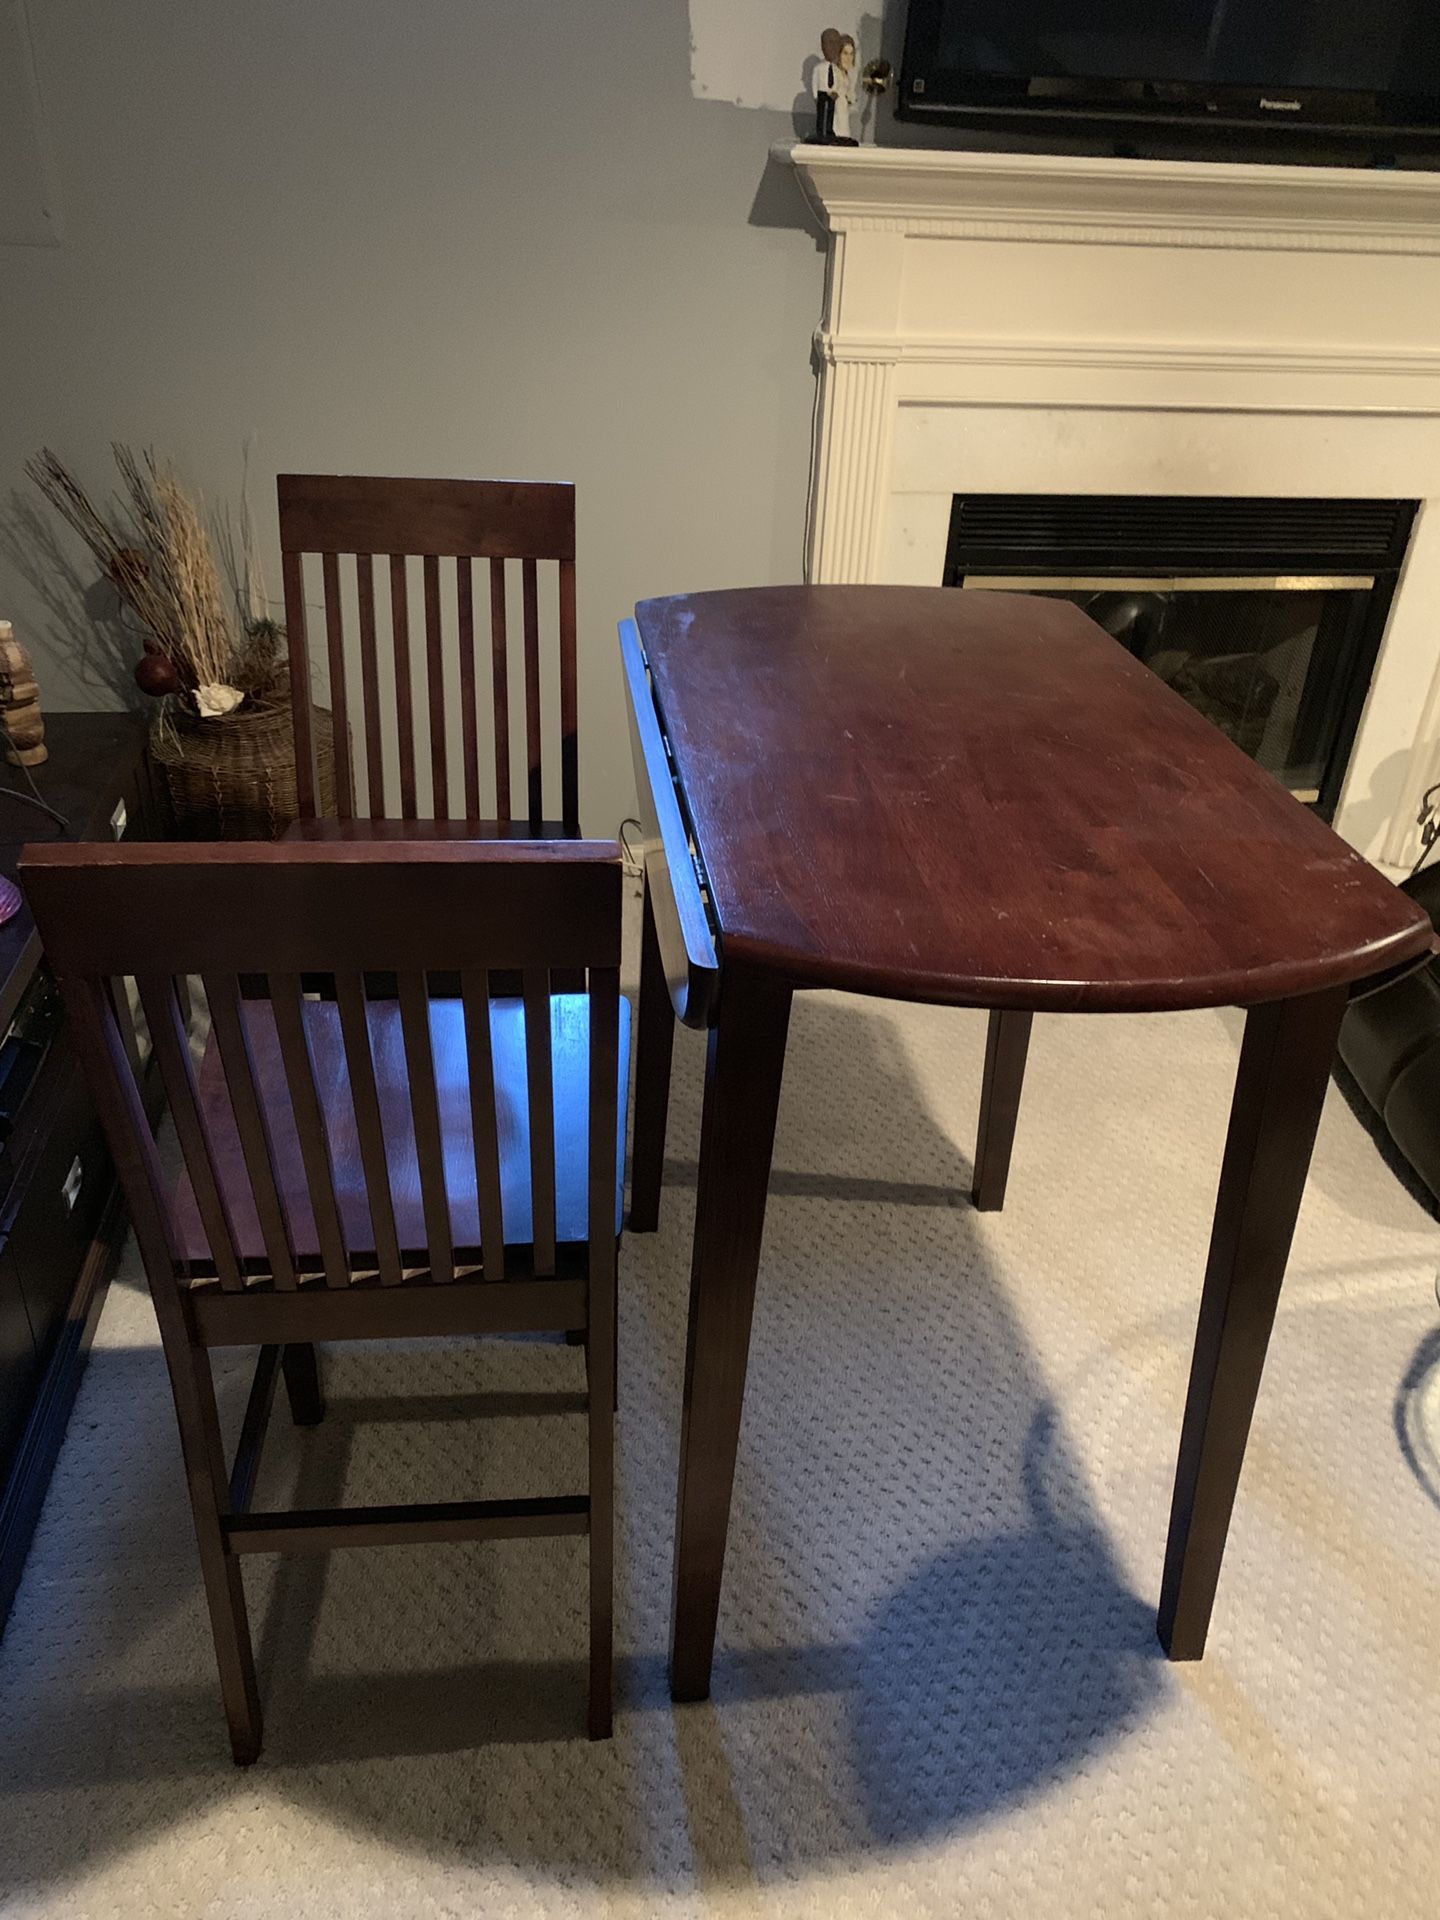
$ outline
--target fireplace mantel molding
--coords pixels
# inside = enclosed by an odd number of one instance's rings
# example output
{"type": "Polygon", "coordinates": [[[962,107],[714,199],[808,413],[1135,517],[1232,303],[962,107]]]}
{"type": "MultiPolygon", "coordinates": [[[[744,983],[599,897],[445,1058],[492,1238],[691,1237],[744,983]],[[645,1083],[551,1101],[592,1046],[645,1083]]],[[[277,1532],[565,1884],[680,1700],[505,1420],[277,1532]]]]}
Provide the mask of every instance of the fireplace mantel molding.
{"type": "Polygon", "coordinates": [[[799,144],[774,147],[774,158],[793,167],[818,220],[831,233],[869,229],[931,237],[1058,240],[1201,247],[1283,249],[1440,255],[1440,173],[916,149],[866,147],[846,148],[799,144]]]}
{"type": "MultiPolygon", "coordinates": [[[[1440,498],[1440,173],[800,144],[773,148],[773,159],[790,167],[829,245],[825,295],[812,346],[821,386],[807,540],[807,576],[815,581],[941,582],[950,499],[960,490],[1440,498]]],[[[1354,753],[1336,825],[1372,856],[1398,866],[1412,849],[1413,796],[1440,766],[1440,512],[1422,512],[1354,753]]]]}

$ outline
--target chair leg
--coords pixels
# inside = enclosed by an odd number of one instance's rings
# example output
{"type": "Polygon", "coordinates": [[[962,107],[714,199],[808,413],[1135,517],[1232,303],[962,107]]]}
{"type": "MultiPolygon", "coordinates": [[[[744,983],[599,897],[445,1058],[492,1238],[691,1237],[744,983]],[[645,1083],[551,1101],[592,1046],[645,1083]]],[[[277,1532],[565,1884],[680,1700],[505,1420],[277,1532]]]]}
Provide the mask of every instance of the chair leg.
{"type": "Polygon", "coordinates": [[[230,1500],[209,1358],[204,1349],[187,1345],[178,1352],[167,1342],[166,1350],[206,1597],[233,1757],[237,1765],[249,1765],[259,1756],[263,1734],[263,1723],[239,1559],[230,1551],[221,1522],[230,1500]]]}
{"type": "Polygon", "coordinates": [[[588,1347],[590,1654],[588,1729],[591,1740],[610,1738],[613,1724],[613,1510],[616,1280],[613,1252],[606,1272],[591,1271],[590,1336],[588,1347]]]}
{"type": "MultiPolygon", "coordinates": [[[[612,1365],[611,1374],[612,1396],[612,1411],[618,1414],[619,1408],[618,1379],[619,1346],[618,1337],[618,1297],[616,1307],[612,1315],[612,1365]]],[[[569,1345],[583,1345],[586,1350],[586,1366],[587,1392],[593,1389],[593,1380],[590,1369],[590,1334],[585,1330],[567,1331],[565,1338],[569,1345]]]]}
{"type": "Polygon", "coordinates": [[[315,1426],[323,1420],[326,1408],[315,1346],[307,1343],[285,1345],[282,1355],[282,1369],[293,1422],[301,1426],[315,1426]]]}

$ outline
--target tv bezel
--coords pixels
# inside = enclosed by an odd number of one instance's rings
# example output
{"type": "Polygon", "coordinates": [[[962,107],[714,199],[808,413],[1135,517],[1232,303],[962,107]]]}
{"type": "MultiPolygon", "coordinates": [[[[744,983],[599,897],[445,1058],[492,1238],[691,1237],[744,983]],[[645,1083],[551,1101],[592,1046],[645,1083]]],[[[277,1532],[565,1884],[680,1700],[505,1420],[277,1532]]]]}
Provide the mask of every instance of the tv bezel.
{"type": "Polygon", "coordinates": [[[1328,88],[1245,85],[1210,86],[1166,79],[1118,80],[1082,76],[996,75],[934,65],[945,0],[909,0],[896,110],[899,118],[923,123],[1017,128],[1026,124],[1072,129],[1102,127],[1143,129],[1236,130],[1285,137],[1440,139],[1440,97],[1328,88]]]}

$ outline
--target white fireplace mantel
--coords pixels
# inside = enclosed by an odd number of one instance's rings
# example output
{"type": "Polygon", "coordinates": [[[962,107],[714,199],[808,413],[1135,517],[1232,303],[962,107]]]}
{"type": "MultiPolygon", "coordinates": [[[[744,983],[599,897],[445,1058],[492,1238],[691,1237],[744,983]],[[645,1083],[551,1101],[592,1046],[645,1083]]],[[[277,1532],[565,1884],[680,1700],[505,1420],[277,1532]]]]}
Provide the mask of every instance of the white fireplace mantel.
{"type": "Polygon", "coordinates": [[[824,311],[813,342],[822,380],[807,562],[811,580],[941,581],[952,495],[960,491],[1413,497],[1423,502],[1335,822],[1362,851],[1397,867],[1414,857],[1413,814],[1420,789],[1440,776],[1440,531],[1440,469],[1440,173],[799,145],[779,148],[831,242],[824,311]]]}
{"type": "Polygon", "coordinates": [[[954,237],[1074,238],[1185,245],[1440,253],[1440,173],[1115,159],[1101,157],[799,144],[774,148],[775,157],[794,165],[822,223],[832,231],[870,221],[893,223],[904,231],[954,237]]]}

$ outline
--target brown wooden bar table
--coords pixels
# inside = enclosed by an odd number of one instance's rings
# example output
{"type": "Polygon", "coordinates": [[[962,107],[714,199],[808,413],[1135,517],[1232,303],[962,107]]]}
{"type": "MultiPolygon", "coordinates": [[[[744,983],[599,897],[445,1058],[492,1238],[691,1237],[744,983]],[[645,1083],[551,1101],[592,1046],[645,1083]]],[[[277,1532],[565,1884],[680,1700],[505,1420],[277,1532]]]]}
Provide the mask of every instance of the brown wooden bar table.
{"type": "Polygon", "coordinates": [[[1352,989],[1415,963],[1430,949],[1431,926],[1420,910],[1123,648],[1069,604],[1006,593],[859,586],[739,590],[645,601],[621,631],[648,848],[631,1227],[656,1224],[673,1016],[709,1028],[680,1452],[671,1677],[676,1700],[708,1694],[773,1137],[793,991],[813,986],[991,1011],[974,1179],[977,1206],[1001,1205],[1033,1012],[1152,1012],[1233,1004],[1248,1008],[1185,1410],[1157,1625],[1172,1659],[1202,1655],[1241,1462],[1343,1008],[1352,989]]]}

